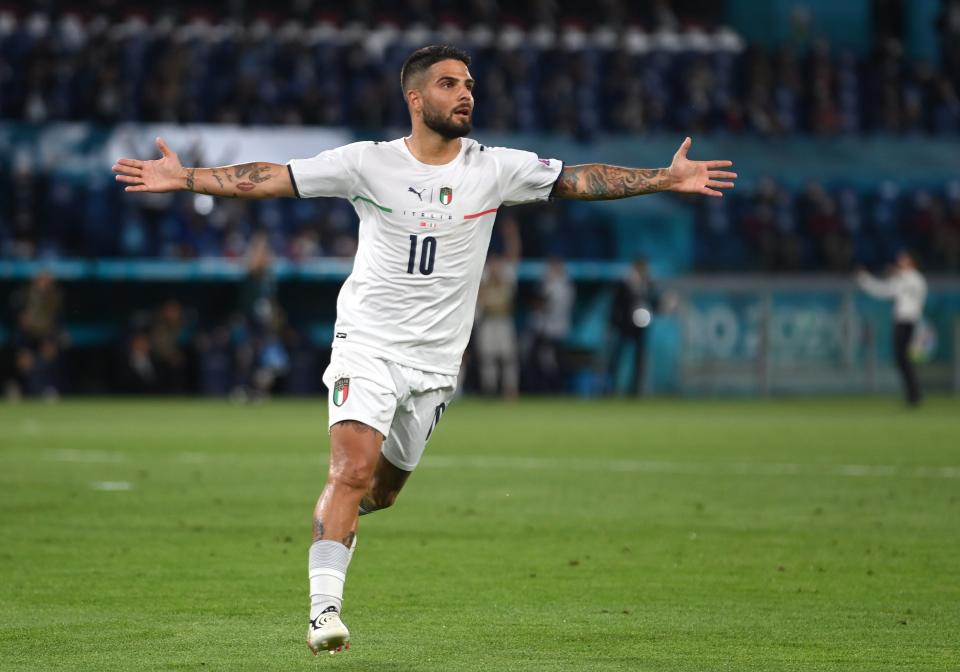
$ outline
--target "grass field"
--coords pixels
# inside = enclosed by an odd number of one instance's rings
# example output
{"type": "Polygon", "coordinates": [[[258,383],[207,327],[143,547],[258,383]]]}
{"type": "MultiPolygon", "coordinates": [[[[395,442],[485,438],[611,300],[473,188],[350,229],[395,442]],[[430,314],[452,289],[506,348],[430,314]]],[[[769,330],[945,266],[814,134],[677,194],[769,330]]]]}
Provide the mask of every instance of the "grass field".
{"type": "Polygon", "coordinates": [[[351,628],[354,647],[346,654],[313,658],[303,644],[307,612],[306,558],[312,505],[323,481],[326,446],[324,401],[275,402],[254,408],[207,401],[71,401],[55,405],[0,405],[0,670],[362,670],[366,671],[663,670],[960,670],[960,401],[936,398],[914,413],[884,398],[809,401],[676,401],[624,402],[525,401],[514,405],[460,401],[444,417],[422,464],[394,509],[364,518],[347,586],[344,619],[351,628]]]}

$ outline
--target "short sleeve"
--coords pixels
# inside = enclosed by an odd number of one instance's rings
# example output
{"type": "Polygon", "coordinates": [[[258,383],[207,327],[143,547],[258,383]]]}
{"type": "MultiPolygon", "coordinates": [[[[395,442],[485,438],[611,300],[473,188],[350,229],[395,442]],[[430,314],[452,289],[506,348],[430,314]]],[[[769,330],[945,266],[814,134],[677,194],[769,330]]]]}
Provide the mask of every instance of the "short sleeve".
{"type": "Polygon", "coordinates": [[[335,197],[350,198],[359,176],[361,154],[366,145],[371,143],[361,142],[346,145],[322,152],[311,158],[290,160],[287,165],[294,191],[297,197],[307,198],[316,197],[335,197]]]}
{"type": "Polygon", "coordinates": [[[556,159],[544,159],[531,152],[506,148],[490,148],[500,164],[499,177],[500,195],[505,206],[547,200],[550,195],[563,167],[563,162],[556,159]]]}

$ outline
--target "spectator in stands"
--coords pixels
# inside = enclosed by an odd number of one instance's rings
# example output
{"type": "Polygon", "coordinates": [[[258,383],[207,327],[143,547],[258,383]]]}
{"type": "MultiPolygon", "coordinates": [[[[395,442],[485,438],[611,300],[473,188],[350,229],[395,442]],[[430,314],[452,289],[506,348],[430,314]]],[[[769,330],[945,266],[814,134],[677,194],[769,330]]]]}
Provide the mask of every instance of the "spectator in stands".
{"type": "Polygon", "coordinates": [[[126,342],[126,348],[123,354],[120,385],[123,392],[138,394],[155,394],[159,391],[157,372],[154,366],[150,348],[150,339],[148,333],[142,329],[135,329],[126,342]]]}
{"type": "MultiPolygon", "coordinates": [[[[789,133],[955,133],[960,130],[960,0],[944,0],[938,24],[941,63],[913,63],[903,45],[902,8],[875,15],[875,50],[860,55],[819,39],[811,11],[799,7],[792,17],[792,38],[774,50],[747,44],[720,25],[724,12],[701,2],[628,3],[614,0],[596,11],[574,11],[576,22],[565,21],[570,4],[476,2],[457,8],[457,22],[476,27],[461,38],[486,54],[480,80],[488,94],[476,112],[477,127],[505,131],[553,131],[583,138],[599,130],[630,134],[694,128],[780,136],[789,133]]],[[[110,3],[86,14],[17,8],[0,10],[0,119],[18,121],[158,121],[251,124],[392,125],[406,120],[402,100],[392,94],[396,52],[413,21],[424,21],[430,31],[447,22],[447,2],[429,0],[410,4],[344,6],[318,18],[307,3],[296,3],[277,26],[247,3],[233,3],[217,25],[202,17],[205,2],[151,8],[145,15],[110,3]],[[381,28],[384,11],[400,30],[381,28]],[[339,30],[353,19],[360,25],[339,30]]],[[[15,151],[0,169],[0,255],[27,259],[58,256],[197,257],[212,255],[242,257],[251,230],[270,227],[278,209],[321,212],[276,235],[272,247],[299,261],[319,254],[350,257],[356,249],[356,219],[349,206],[308,203],[261,207],[238,201],[218,202],[210,216],[197,214],[193,196],[171,209],[172,194],[158,194],[114,208],[116,193],[77,179],[73,160],[48,169],[40,151],[15,151]],[[124,213],[119,227],[102,224],[115,209],[124,213]]],[[[763,270],[847,270],[852,256],[885,255],[908,243],[925,263],[957,268],[949,223],[939,223],[923,234],[882,231],[876,244],[862,245],[832,184],[815,208],[798,207],[782,187],[773,199],[760,198],[745,212],[711,204],[714,223],[724,223],[710,267],[735,271],[756,259],[763,270]]],[[[575,207],[540,206],[540,221],[554,220],[554,230],[525,226],[524,246],[533,255],[612,257],[613,251],[588,255],[576,234],[575,207]]]]}
{"type": "Polygon", "coordinates": [[[505,217],[500,224],[505,249],[502,254],[490,254],[481,280],[477,302],[476,331],[477,344],[476,353],[478,359],[481,388],[485,395],[496,395],[498,388],[504,398],[513,399],[517,397],[519,389],[519,368],[516,327],[514,322],[517,285],[517,266],[521,252],[519,230],[516,220],[511,217],[505,217]]]}
{"type": "Polygon", "coordinates": [[[777,267],[778,239],[778,234],[775,217],[779,191],[775,182],[769,178],[762,178],[758,186],[751,209],[742,220],[741,227],[744,237],[752,249],[751,257],[759,263],[760,268],[766,271],[772,271],[777,267]]]}
{"type": "MultiPolygon", "coordinates": [[[[586,136],[598,130],[721,129],[777,134],[799,130],[822,134],[863,130],[914,131],[956,130],[960,121],[956,91],[960,78],[958,0],[945,0],[939,23],[942,63],[915,68],[902,48],[902,30],[877,34],[875,53],[858,57],[815,38],[810,11],[795,12],[793,38],[776,53],[752,46],[745,52],[741,39],[720,27],[722,10],[711,10],[709,3],[675,3],[659,0],[655,3],[606,3],[602,11],[576,13],[576,23],[564,21],[571,9],[546,3],[514,3],[508,10],[492,2],[474,3],[457,18],[478,30],[464,39],[492,52],[482,79],[491,93],[476,117],[480,128],[527,131],[541,126],[557,132],[586,136]],[[517,21],[511,30],[500,30],[504,12],[517,21]],[[639,23],[657,39],[632,27],[639,23]],[[707,57],[690,59],[691,53],[704,51],[707,57]],[[690,22],[704,30],[687,31],[690,22]]],[[[282,27],[273,25],[273,17],[253,16],[250,3],[238,3],[220,24],[178,17],[176,9],[168,12],[174,21],[144,19],[136,14],[112,21],[39,11],[27,16],[5,11],[0,29],[0,51],[10,64],[0,81],[0,118],[37,122],[84,120],[111,123],[128,120],[246,124],[322,124],[380,128],[402,122],[404,109],[392,95],[395,51],[410,25],[429,16],[428,29],[447,13],[444,2],[390,6],[388,21],[400,27],[392,36],[377,25],[385,17],[364,2],[357,32],[338,30],[355,14],[352,5],[316,22],[307,10],[289,12],[282,27]],[[219,67],[237,53],[231,68],[219,67]]]]}
{"type": "Polygon", "coordinates": [[[273,255],[267,235],[261,232],[253,235],[248,250],[246,264],[247,272],[241,287],[241,300],[240,311],[243,327],[238,333],[243,334],[237,348],[237,368],[241,385],[235,392],[236,397],[257,401],[267,398],[289,370],[289,356],[282,339],[286,321],[284,313],[277,300],[277,286],[273,266],[273,255]]]}
{"type": "Polygon", "coordinates": [[[563,391],[566,374],[566,361],[565,342],[569,335],[576,290],[561,259],[552,256],[547,262],[528,320],[528,327],[524,347],[526,364],[524,370],[527,377],[525,387],[536,393],[557,393],[563,391]]]}
{"type": "Polygon", "coordinates": [[[13,303],[16,314],[15,357],[15,381],[8,387],[8,395],[17,396],[22,393],[32,396],[42,396],[49,399],[57,399],[60,394],[60,362],[61,352],[68,342],[60,323],[63,306],[62,293],[55,279],[50,273],[42,272],[36,275],[27,286],[13,295],[13,303]]]}
{"type": "Polygon", "coordinates": [[[637,396],[643,395],[646,358],[646,348],[647,332],[654,314],[658,309],[662,298],[651,277],[647,260],[638,257],[632,264],[616,287],[610,314],[610,325],[612,329],[612,346],[608,372],[611,390],[615,390],[619,371],[625,356],[629,356],[632,347],[634,360],[631,369],[627,388],[630,394],[637,396]]]}
{"type": "Polygon", "coordinates": [[[183,345],[185,334],[185,323],[183,307],[178,300],[168,299],[155,312],[149,332],[150,359],[155,373],[157,391],[166,394],[182,394],[186,391],[187,375],[187,358],[183,345]]]}
{"type": "Polygon", "coordinates": [[[937,26],[940,37],[940,50],[943,69],[947,78],[955,82],[960,82],[960,0],[942,0],[941,5],[941,12],[937,20],[937,26]]]}
{"type": "Polygon", "coordinates": [[[936,252],[937,257],[944,269],[954,272],[960,270],[960,182],[955,182],[948,186],[946,211],[945,216],[937,223],[933,233],[931,245],[936,252]]]}
{"type": "Polygon", "coordinates": [[[918,324],[922,318],[927,292],[927,283],[918,270],[912,254],[902,249],[897,256],[895,265],[886,279],[880,280],[863,270],[859,271],[856,276],[857,283],[864,291],[877,298],[893,299],[894,337],[893,344],[896,362],[901,378],[907,403],[912,406],[918,405],[922,397],[921,391],[911,357],[910,350],[912,339],[918,324]]]}
{"type": "Polygon", "coordinates": [[[852,246],[848,233],[845,229],[841,220],[835,198],[821,184],[814,182],[808,186],[805,196],[804,208],[806,215],[805,228],[813,240],[822,266],[832,271],[850,271],[852,259],[852,246]]]}

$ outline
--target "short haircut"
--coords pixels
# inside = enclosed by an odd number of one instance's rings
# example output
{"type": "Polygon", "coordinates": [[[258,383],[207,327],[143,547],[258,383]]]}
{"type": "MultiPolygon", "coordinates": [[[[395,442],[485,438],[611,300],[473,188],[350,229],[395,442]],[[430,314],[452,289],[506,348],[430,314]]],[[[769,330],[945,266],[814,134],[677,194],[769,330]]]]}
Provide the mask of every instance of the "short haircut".
{"type": "Polygon", "coordinates": [[[433,65],[444,60],[458,60],[469,66],[472,59],[467,53],[459,48],[448,45],[431,45],[417,50],[408,57],[401,68],[401,85],[404,95],[409,88],[412,80],[429,69],[433,65]]]}

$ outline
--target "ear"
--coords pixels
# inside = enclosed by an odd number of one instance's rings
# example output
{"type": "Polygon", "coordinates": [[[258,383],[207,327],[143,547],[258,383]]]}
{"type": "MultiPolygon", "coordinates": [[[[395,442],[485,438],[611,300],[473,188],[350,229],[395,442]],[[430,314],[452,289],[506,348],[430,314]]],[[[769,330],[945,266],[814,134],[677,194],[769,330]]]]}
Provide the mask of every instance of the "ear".
{"type": "Polygon", "coordinates": [[[422,97],[420,92],[416,88],[411,88],[406,93],[407,102],[411,112],[420,112],[422,109],[422,97]]]}

